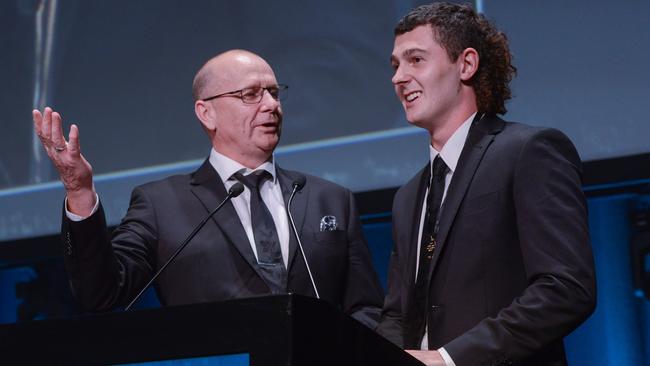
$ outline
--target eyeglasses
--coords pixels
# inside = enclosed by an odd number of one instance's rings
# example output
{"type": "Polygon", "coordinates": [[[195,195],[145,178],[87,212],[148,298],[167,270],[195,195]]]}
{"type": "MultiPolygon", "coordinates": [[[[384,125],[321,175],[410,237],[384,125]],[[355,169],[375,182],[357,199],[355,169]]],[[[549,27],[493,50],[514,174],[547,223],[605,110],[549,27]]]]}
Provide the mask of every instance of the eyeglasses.
{"type": "Polygon", "coordinates": [[[207,101],[222,97],[235,97],[241,99],[244,104],[258,104],[262,99],[265,91],[267,91],[273,99],[280,101],[285,99],[288,95],[288,85],[279,84],[275,86],[263,87],[253,87],[227,92],[206,98],[200,100],[207,101]]]}

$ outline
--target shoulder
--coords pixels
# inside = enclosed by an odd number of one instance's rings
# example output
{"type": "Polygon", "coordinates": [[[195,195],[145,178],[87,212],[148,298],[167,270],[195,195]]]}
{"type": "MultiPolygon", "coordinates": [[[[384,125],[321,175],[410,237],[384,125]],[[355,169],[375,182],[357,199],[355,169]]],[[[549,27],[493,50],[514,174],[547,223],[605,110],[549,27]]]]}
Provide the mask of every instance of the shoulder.
{"type": "Polygon", "coordinates": [[[324,192],[331,194],[351,194],[349,189],[331,181],[312,175],[296,171],[289,170],[277,167],[278,173],[284,175],[289,183],[300,179],[301,176],[305,178],[305,187],[311,191],[324,192]]]}
{"type": "Polygon", "coordinates": [[[518,159],[519,156],[528,152],[556,151],[565,156],[571,156],[571,159],[579,159],[575,146],[567,136],[559,130],[554,128],[535,126],[523,123],[502,121],[502,127],[495,135],[488,152],[499,155],[505,162],[511,159],[518,159]]]}
{"type": "Polygon", "coordinates": [[[553,128],[532,126],[527,124],[512,122],[506,122],[502,131],[496,135],[492,144],[488,150],[491,154],[493,163],[504,166],[510,166],[514,169],[527,171],[528,167],[534,167],[537,171],[563,169],[569,164],[574,170],[581,171],[581,159],[576,148],[569,138],[560,130],[553,128]]]}
{"type": "Polygon", "coordinates": [[[427,168],[430,168],[428,163],[421,169],[403,185],[398,189],[394,197],[393,205],[394,205],[400,202],[412,200],[419,190],[424,182],[424,180],[427,175],[427,168]]]}
{"type": "Polygon", "coordinates": [[[153,196],[157,197],[161,196],[169,198],[171,194],[183,190],[189,190],[191,178],[191,174],[185,174],[181,175],[175,175],[149,182],[136,186],[133,190],[133,195],[140,195],[153,196]]]}
{"type": "Polygon", "coordinates": [[[547,140],[568,143],[572,144],[569,138],[560,130],[553,128],[537,126],[518,122],[504,122],[503,130],[498,134],[495,140],[506,142],[513,144],[525,145],[532,140],[547,140]]]}

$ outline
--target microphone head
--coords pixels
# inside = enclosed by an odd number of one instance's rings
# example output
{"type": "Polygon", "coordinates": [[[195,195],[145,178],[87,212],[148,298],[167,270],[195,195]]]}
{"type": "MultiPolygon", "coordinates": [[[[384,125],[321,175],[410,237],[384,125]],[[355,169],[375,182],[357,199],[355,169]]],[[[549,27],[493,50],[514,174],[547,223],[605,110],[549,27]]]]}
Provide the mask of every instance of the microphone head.
{"type": "Polygon", "coordinates": [[[228,194],[232,197],[236,197],[240,195],[244,190],[244,187],[242,183],[241,182],[237,182],[229,189],[228,194]]]}
{"type": "Polygon", "coordinates": [[[298,175],[294,180],[292,184],[293,187],[298,191],[302,189],[306,183],[306,177],[303,175],[298,175]]]}

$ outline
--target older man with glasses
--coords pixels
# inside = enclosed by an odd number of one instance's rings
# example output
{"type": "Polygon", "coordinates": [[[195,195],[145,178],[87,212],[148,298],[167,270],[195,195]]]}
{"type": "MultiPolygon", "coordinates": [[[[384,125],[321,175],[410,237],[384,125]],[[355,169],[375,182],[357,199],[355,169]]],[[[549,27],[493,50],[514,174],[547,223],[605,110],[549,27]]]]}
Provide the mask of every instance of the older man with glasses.
{"type": "Polygon", "coordinates": [[[66,204],[62,227],[66,267],[75,296],[86,309],[100,311],[126,305],[163,265],[197,224],[225,199],[232,187],[240,183],[245,187],[243,193],[227,202],[201,230],[156,280],[155,287],[161,303],[167,305],[223,300],[275,293],[295,293],[325,299],[370,327],[376,326],[384,295],[372,265],[351,192],[325,180],[280,168],[274,161],[273,152],[280,139],[283,115],[280,101],[287,95],[288,87],[278,83],[269,64],[259,56],[245,50],[230,50],[209,60],[196,74],[193,85],[195,112],[213,147],[207,160],[192,174],[171,177],[134,188],[127,214],[109,240],[101,202],[94,189],[91,166],[80,153],[78,127],[72,124],[68,140],[64,139],[61,115],[49,108],[33,112],[34,126],[66,189],[66,204]],[[304,253],[298,247],[301,240],[304,253]]]}

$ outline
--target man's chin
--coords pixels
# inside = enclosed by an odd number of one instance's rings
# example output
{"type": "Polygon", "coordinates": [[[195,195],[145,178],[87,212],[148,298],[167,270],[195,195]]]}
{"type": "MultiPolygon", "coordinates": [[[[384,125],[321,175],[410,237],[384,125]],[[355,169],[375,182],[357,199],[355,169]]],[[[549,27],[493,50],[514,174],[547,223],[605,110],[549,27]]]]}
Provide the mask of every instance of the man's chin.
{"type": "Polygon", "coordinates": [[[406,114],[406,119],[410,125],[417,126],[415,127],[425,128],[426,125],[422,119],[418,118],[415,116],[406,114]]]}
{"type": "Polygon", "coordinates": [[[264,136],[261,141],[257,144],[258,147],[264,151],[271,153],[273,152],[279,143],[279,135],[275,134],[268,136],[264,136]]]}

